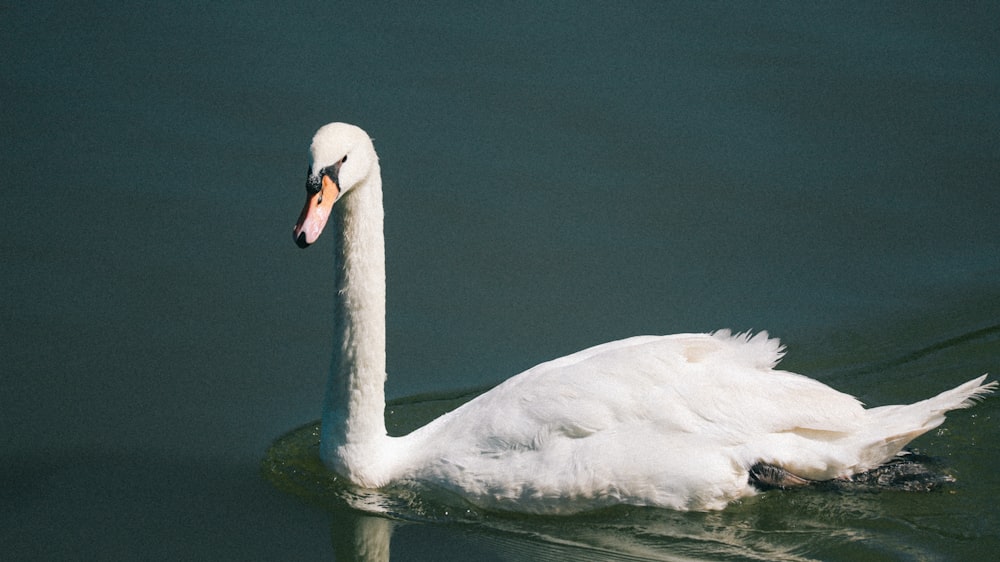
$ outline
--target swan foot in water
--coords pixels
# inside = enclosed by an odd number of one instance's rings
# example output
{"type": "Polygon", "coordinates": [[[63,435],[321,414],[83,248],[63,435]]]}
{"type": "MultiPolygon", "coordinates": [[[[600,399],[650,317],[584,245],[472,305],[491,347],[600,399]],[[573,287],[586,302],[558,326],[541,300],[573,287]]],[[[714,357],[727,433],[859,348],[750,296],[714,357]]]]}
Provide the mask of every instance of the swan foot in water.
{"type": "Polygon", "coordinates": [[[907,452],[879,466],[846,478],[839,478],[827,481],[816,481],[803,478],[775,465],[759,462],[749,468],[749,483],[760,490],[783,489],[812,485],[818,485],[825,489],[844,490],[894,490],[910,492],[930,492],[956,480],[951,476],[934,470],[932,458],[922,454],[907,452]]]}
{"type": "Polygon", "coordinates": [[[778,466],[769,464],[763,462],[759,462],[750,467],[749,474],[749,483],[760,489],[764,490],[777,488],[782,489],[807,485],[812,483],[813,481],[798,476],[778,466]]]}

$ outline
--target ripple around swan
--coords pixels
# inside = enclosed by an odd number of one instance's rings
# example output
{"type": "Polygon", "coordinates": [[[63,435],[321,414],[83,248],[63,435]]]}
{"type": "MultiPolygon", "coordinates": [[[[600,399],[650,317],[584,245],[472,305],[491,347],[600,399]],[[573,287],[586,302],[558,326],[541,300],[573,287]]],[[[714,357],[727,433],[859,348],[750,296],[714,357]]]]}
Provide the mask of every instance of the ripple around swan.
{"type": "MultiPolygon", "coordinates": [[[[288,433],[273,443],[261,465],[264,475],[275,486],[329,512],[333,520],[332,541],[340,559],[380,560],[387,558],[393,529],[427,524],[456,530],[471,540],[514,559],[551,559],[555,558],[645,560],[740,559],[797,560],[882,556],[937,557],[942,544],[970,539],[976,532],[943,526],[940,514],[961,511],[961,483],[951,483],[946,465],[926,456],[919,459],[944,476],[944,486],[932,486],[937,491],[920,493],[886,489],[873,479],[856,486],[832,485],[803,490],[772,491],[738,502],[721,512],[697,513],[623,506],[567,517],[556,517],[484,512],[458,498],[419,488],[400,486],[379,490],[354,489],[325,467],[319,459],[319,423],[314,421],[288,433]]],[[[405,433],[483,392],[479,390],[467,393],[422,396],[390,402],[385,415],[392,434],[405,433]]]]}

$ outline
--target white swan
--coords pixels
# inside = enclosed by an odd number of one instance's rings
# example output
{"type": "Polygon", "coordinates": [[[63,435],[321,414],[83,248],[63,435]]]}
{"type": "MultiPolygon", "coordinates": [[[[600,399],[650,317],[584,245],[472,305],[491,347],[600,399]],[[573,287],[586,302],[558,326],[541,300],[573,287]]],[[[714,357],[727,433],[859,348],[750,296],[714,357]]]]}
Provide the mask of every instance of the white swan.
{"type": "Polygon", "coordinates": [[[369,135],[355,126],[333,122],[319,129],[311,145],[313,161],[307,180],[307,203],[294,229],[295,240],[303,248],[316,241],[331,214],[336,222],[336,342],[322,416],[321,455],[326,465],[359,487],[376,488],[399,482],[415,482],[452,492],[483,508],[540,513],[568,513],[620,503],[700,510],[720,509],[733,500],[756,493],[753,481],[784,485],[848,477],[889,461],[911,440],[943,422],[946,411],[967,407],[998,385],[984,382],[986,374],[930,399],[913,404],[864,409],[856,399],[809,378],[774,368],[783,353],[779,342],[763,332],[754,336],[729,333],[641,336],[599,345],[534,367],[408,435],[390,438],[384,425],[385,339],[385,278],[381,172],[369,135]]]}

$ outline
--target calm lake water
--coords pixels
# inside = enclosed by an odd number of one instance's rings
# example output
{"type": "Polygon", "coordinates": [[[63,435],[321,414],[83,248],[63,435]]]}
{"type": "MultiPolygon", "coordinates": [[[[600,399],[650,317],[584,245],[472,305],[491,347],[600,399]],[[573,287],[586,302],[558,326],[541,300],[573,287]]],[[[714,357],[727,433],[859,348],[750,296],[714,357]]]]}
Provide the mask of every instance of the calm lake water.
{"type": "Polygon", "coordinates": [[[317,126],[335,120],[357,123],[374,136],[386,182],[390,420],[400,431],[448,409],[467,390],[486,387],[546,359],[625,336],[719,329],[767,329],[790,348],[783,364],[876,405],[916,401],[1000,366],[1000,10],[995,3],[889,4],[562,2],[360,8],[332,3],[69,4],[38,1],[0,7],[0,286],[3,296],[0,320],[0,557],[7,559],[535,560],[540,559],[991,559],[1000,548],[999,397],[952,415],[943,427],[913,443],[955,482],[934,493],[815,490],[767,493],[710,515],[628,509],[564,518],[523,518],[470,512],[403,494],[352,495],[312,472],[306,437],[293,474],[267,475],[269,446],[282,435],[318,418],[330,351],[332,266],[329,239],[304,252],[293,246],[290,231],[302,201],[309,140],[317,126]]]}

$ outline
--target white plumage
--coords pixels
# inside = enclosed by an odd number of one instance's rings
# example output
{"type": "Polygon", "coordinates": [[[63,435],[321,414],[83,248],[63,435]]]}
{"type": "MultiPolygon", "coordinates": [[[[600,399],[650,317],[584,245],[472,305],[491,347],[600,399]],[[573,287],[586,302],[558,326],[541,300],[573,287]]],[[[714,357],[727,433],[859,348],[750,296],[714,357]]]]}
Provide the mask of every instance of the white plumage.
{"type": "Polygon", "coordinates": [[[763,463],[805,480],[846,478],[889,461],[912,439],[942,423],[947,410],[966,407],[997,386],[980,377],[930,399],[913,404],[866,409],[854,398],[807,377],[774,369],[783,354],[779,342],[763,332],[754,335],[729,333],[641,336],[599,345],[534,367],[404,437],[387,437],[384,424],[385,340],[385,283],[380,170],[370,138],[358,127],[335,122],[320,129],[314,138],[307,204],[294,230],[301,247],[316,241],[329,215],[336,218],[337,299],[336,320],[338,340],[324,406],[321,453],[326,464],[358,486],[375,488],[406,480],[447,490],[485,508],[542,513],[568,513],[622,503],[684,509],[721,509],[732,500],[754,494],[749,468],[763,463]]]}

